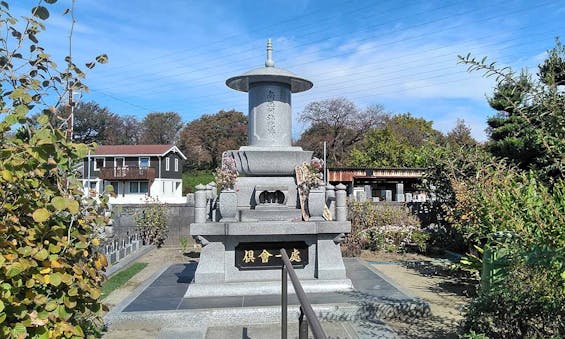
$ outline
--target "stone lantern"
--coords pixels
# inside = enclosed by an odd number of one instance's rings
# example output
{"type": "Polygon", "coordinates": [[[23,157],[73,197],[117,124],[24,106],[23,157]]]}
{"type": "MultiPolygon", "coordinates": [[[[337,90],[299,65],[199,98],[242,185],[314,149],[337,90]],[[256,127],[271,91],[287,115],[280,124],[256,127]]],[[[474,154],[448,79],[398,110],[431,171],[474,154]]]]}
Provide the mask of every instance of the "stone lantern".
{"type": "MultiPolygon", "coordinates": [[[[227,152],[226,156],[232,157],[240,174],[235,185],[237,197],[237,217],[233,220],[209,220],[202,222],[203,216],[197,218],[198,222],[190,224],[190,234],[196,237],[204,245],[195,275],[195,281],[189,285],[186,297],[196,297],[230,295],[271,294],[280,294],[280,271],[282,263],[278,251],[283,248],[293,255],[296,270],[306,292],[348,291],[352,289],[351,281],[347,278],[339,245],[344,233],[350,232],[351,224],[342,217],[338,217],[333,220],[317,219],[304,222],[298,195],[295,167],[311,160],[313,152],[292,145],[292,122],[291,95],[312,89],[313,83],[283,69],[275,67],[272,55],[272,46],[270,38],[267,43],[267,57],[265,66],[228,79],[225,84],[232,89],[248,93],[249,102],[248,125],[248,145],[227,152]]],[[[336,199],[336,207],[343,215],[345,199],[336,199]]],[[[323,201],[325,196],[325,186],[320,188],[323,201]]]]}

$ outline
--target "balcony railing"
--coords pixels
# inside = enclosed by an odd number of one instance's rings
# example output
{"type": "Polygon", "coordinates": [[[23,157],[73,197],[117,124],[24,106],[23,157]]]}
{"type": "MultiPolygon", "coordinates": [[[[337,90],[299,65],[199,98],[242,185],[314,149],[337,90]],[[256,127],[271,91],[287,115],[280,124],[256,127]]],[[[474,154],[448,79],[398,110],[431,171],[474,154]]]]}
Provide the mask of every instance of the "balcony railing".
{"type": "Polygon", "coordinates": [[[146,167],[128,166],[123,167],[104,167],[100,169],[100,173],[99,177],[104,180],[154,180],[156,173],[155,168],[146,167]]]}

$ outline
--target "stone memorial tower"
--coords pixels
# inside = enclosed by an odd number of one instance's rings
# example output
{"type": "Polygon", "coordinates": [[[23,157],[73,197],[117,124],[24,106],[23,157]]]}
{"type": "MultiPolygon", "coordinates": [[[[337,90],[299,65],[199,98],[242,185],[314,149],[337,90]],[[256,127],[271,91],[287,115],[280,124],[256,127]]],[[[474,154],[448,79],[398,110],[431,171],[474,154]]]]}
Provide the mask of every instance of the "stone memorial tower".
{"type": "Polygon", "coordinates": [[[346,220],[345,187],[339,184],[334,192],[333,186],[315,188],[310,191],[308,202],[310,206],[335,204],[336,215],[323,218],[321,212],[315,216],[311,206],[309,221],[304,221],[295,174],[296,167],[312,159],[312,152],[291,145],[292,127],[291,95],[308,90],[313,86],[311,82],[283,69],[275,67],[272,55],[271,39],[267,41],[267,59],[264,66],[227,80],[226,85],[230,88],[248,93],[249,102],[248,125],[248,145],[225,153],[235,164],[239,173],[232,198],[224,198],[221,194],[219,202],[201,186],[196,193],[195,223],[190,225],[190,234],[198,239],[203,246],[194,281],[190,284],[185,297],[271,294],[280,294],[281,264],[279,249],[285,248],[306,292],[323,292],[352,290],[351,280],[347,279],[339,244],[345,233],[350,232],[350,223],[346,220]],[[214,205],[233,204],[235,214],[229,218],[214,211],[214,205]]]}

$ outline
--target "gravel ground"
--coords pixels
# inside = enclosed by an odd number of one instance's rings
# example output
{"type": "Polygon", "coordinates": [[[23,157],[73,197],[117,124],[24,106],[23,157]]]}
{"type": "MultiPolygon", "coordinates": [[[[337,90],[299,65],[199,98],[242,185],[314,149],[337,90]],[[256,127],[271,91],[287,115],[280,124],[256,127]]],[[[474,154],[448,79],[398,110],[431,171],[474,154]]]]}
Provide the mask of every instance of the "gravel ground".
{"type": "Polygon", "coordinates": [[[464,272],[451,269],[452,262],[439,258],[433,258],[416,254],[408,254],[404,255],[385,253],[370,253],[364,252],[362,258],[368,261],[388,278],[413,296],[419,297],[427,301],[430,305],[432,316],[428,318],[418,319],[412,322],[384,321],[400,335],[407,338],[458,338],[457,331],[462,318],[462,311],[468,303],[476,288],[476,280],[464,272]]]}

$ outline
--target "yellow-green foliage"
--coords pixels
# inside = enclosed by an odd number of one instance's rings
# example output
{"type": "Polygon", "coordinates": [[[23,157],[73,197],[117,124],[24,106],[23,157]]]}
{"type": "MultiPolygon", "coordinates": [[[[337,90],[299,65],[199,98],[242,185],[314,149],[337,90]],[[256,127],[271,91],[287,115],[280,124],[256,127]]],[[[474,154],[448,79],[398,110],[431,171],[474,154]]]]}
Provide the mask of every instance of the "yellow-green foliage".
{"type": "Polygon", "coordinates": [[[157,200],[152,198],[148,198],[142,210],[135,215],[135,220],[138,227],[140,227],[143,240],[146,244],[150,244],[155,245],[160,248],[164,243],[168,234],[168,225],[167,214],[168,208],[166,204],[162,203],[157,200]]]}
{"type": "MultiPolygon", "coordinates": [[[[88,146],[67,141],[64,132],[51,126],[48,115],[55,111],[55,107],[47,108],[45,101],[56,101],[61,98],[54,95],[60,89],[62,80],[68,79],[73,89],[85,88],[79,81],[85,75],[71,62],[63,73],[55,70],[49,56],[38,44],[38,35],[44,28],[42,21],[49,17],[49,13],[40,0],[20,27],[17,20],[10,15],[8,3],[0,2],[0,85],[0,338],[97,336],[103,308],[100,299],[103,278],[102,271],[107,264],[104,255],[96,251],[101,242],[98,235],[107,220],[100,212],[106,202],[103,196],[99,202],[83,197],[81,186],[73,169],[87,153],[88,146]],[[32,119],[27,116],[33,110],[42,114],[32,119]]],[[[45,6],[55,1],[49,0],[45,6]]]]}

